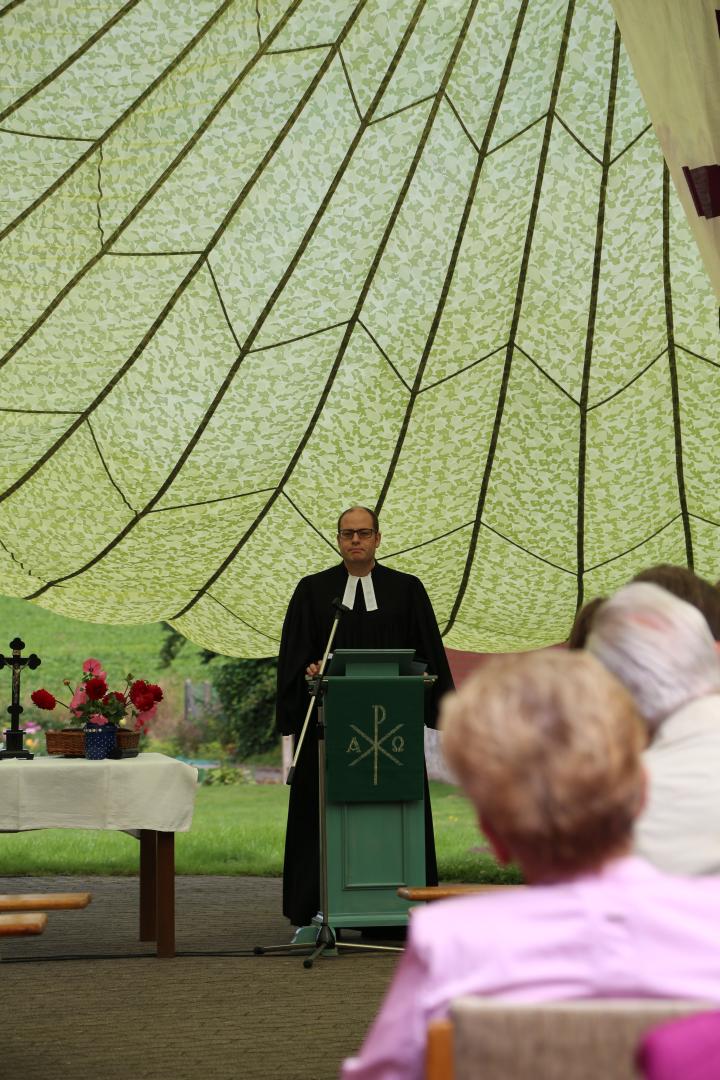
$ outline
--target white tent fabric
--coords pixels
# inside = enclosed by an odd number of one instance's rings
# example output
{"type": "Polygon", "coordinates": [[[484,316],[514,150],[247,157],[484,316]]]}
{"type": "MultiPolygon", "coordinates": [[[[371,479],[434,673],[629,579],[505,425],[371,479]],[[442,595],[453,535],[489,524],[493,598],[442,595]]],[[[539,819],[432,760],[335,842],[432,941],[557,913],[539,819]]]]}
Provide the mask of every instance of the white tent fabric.
{"type": "Polygon", "coordinates": [[[0,8],[0,166],[6,196],[0,206],[0,590],[83,620],[132,623],[166,619],[195,642],[234,656],[274,655],[285,605],[298,577],[332,563],[336,513],[355,501],[380,508],[387,564],[418,574],[428,587],[448,647],[506,651],[563,640],[579,600],[610,590],[655,561],[688,562],[710,578],[720,575],[720,446],[717,402],[720,383],[716,301],[606,0],[196,0],[190,5],[167,0],[15,0],[0,8]]]}
{"type": "Polygon", "coordinates": [[[720,175],[716,180],[718,192],[715,212],[711,217],[699,212],[692,197],[683,169],[696,170],[712,165],[720,173],[720,11],[714,0],[703,0],[690,4],[679,4],[673,0],[612,0],[621,33],[652,120],[653,126],[716,293],[720,298],[720,175]]]}

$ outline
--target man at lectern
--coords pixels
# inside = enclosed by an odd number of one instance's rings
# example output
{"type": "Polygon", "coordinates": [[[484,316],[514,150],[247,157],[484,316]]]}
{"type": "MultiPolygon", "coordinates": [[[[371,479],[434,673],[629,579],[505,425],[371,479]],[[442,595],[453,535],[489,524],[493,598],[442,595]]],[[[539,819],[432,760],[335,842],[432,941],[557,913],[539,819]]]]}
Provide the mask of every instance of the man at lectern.
{"type": "MultiPolygon", "coordinates": [[[[435,727],[440,698],[454,685],[435,616],[425,588],[417,577],[380,565],[374,560],[381,536],[377,515],[366,507],[354,506],[339,515],[337,540],[342,562],[324,571],[303,578],[296,587],[284,621],[278,665],[277,724],[281,734],[299,736],[309,700],[305,675],[315,674],[327,643],[335,611],[331,602],[338,597],[349,610],[340,619],[333,648],[414,648],[417,659],[427,663],[427,672],[438,677],[425,698],[425,724],[435,727]]],[[[290,791],[283,879],[283,911],[294,926],[308,925],[319,908],[319,854],[317,733],[313,717],[302,747],[290,791]]],[[[438,883],[431,810],[425,778],[426,868],[427,884],[438,883]]]]}

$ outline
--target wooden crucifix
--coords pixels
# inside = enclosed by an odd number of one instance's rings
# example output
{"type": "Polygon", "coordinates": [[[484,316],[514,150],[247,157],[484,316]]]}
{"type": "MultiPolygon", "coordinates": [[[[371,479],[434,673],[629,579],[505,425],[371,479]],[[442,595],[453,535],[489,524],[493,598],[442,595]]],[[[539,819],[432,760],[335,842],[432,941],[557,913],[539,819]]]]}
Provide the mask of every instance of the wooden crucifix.
{"type": "Polygon", "coordinates": [[[0,669],[8,665],[12,670],[12,689],[11,704],[7,710],[10,714],[11,720],[10,728],[4,731],[5,749],[0,751],[0,760],[7,758],[21,758],[32,759],[34,755],[23,747],[24,732],[19,725],[20,715],[23,711],[20,701],[20,674],[23,667],[36,668],[42,663],[40,659],[35,653],[23,658],[21,654],[26,644],[17,637],[8,644],[12,652],[11,658],[0,654],[0,669]]]}

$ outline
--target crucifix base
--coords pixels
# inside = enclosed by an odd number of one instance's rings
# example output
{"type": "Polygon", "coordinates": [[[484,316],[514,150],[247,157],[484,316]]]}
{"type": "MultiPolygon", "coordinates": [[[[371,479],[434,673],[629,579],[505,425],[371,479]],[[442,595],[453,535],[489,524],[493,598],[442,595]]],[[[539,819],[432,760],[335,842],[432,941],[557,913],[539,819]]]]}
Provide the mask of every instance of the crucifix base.
{"type": "Polygon", "coordinates": [[[15,730],[11,729],[6,729],[4,733],[5,749],[0,750],[0,760],[7,758],[17,758],[32,759],[34,756],[31,752],[25,749],[23,745],[24,731],[21,729],[15,730]]]}

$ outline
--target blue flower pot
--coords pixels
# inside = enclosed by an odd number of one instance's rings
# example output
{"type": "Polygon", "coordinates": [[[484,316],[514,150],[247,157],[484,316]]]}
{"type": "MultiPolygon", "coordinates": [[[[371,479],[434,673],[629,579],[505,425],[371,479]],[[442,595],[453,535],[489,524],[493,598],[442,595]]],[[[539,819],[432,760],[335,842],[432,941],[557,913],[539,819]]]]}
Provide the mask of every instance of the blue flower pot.
{"type": "Polygon", "coordinates": [[[100,728],[104,738],[105,754],[107,757],[109,752],[115,749],[117,741],[117,725],[113,723],[109,723],[100,728]]]}
{"type": "Polygon", "coordinates": [[[109,752],[115,749],[117,736],[117,725],[109,723],[105,725],[85,725],[85,757],[90,760],[101,760],[107,757],[109,752]]]}
{"type": "Polygon", "coordinates": [[[85,740],[85,758],[91,760],[101,760],[105,758],[107,753],[106,746],[106,738],[104,734],[103,727],[86,725],[84,729],[85,740]]]}

